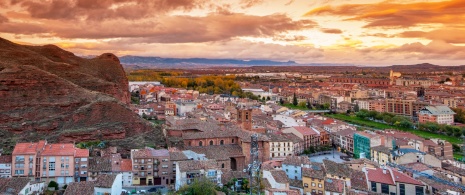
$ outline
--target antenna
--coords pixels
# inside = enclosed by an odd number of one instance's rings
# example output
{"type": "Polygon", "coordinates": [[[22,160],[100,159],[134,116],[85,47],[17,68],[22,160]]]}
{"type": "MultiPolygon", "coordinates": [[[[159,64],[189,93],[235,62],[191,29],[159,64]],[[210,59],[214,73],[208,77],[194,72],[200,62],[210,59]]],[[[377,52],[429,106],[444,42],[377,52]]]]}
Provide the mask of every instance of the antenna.
{"type": "Polygon", "coordinates": [[[247,170],[249,173],[250,195],[255,194],[261,195],[260,194],[260,166],[261,164],[259,160],[258,139],[258,135],[254,133],[251,137],[250,158],[250,163],[248,166],[247,170]]]}

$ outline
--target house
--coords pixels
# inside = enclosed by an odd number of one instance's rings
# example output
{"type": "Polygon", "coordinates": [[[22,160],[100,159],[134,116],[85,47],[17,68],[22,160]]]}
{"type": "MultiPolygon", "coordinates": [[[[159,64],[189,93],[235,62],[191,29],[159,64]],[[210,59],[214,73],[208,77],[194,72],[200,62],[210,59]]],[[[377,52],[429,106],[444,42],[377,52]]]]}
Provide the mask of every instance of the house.
{"type": "Polygon", "coordinates": [[[176,101],[176,111],[177,116],[186,116],[186,113],[190,112],[196,109],[198,104],[192,101],[188,101],[184,102],[180,101],[176,101]]]}
{"type": "Polygon", "coordinates": [[[75,182],[68,184],[68,185],[64,193],[64,195],[73,195],[77,194],[82,195],[94,195],[94,182],[86,181],[83,181],[79,182],[75,182]]]}
{"type": "Polygon", "coordinates": [[[425,185],[419,181],[416,180],[409,176],[394,169],[387,167],[382,168],[376,168],[374,169],[366,168],[365,171],[368,181],[368,188],[373,192],[387,194],[407,195],[412,194],[417,194],[421,195],[425,194],[425,185]]]}
{"type": "Polygon", "coordinates": [[[294,149],[294,142],[281,134],[275,134],[269,133],[271,134],[267,134],[270,139],[269,143],[270,145],[270,158],[286,158],[286,156],[290,156],[295,154],[294,149]]]}
{"type": "Polygon", "coordinates": [[[302,167],[310,168],[311,162],[307,156],[287,156],[282,162],[282,168],[285,172],[289,179],[300,180],[302,180],[302,167]]]}
{"type": "Polygon", "coordinates": [[[0,178],[7,178],[11,177],[11,172],[12,160],[12,156],[10,155],[0,155],[0,178]]]}
{"type": "Polygon", "coordinates": [[[89,158],[89,150],[87,149],[82,149],[76,148],[75,151],[75,182],[84,181],[88,180],[87,179],[88,174],[89,158]]]}
{"type": "Polygon", "coordinates": [[[353,147],[354,143],[353,136],[355,132],[356,134],[356,130],[350,129],[345,129],[343,130],[337,131],[330,134],[335,145],[339,147],[340,151],[346,151],[350,153],[353,153],[353,147]]]}
{"type": "Polygon", "coordinates": [[[353,170],[351,174],[350,185],[350,191],[353,192],[357,193],[358,192],[368,192],[368,185],[366,176],[364,172],[363,171],[353,170]]]}
{"type": "Polygon", "coordinates": [[[112,174],[112,164],[110,156],[106,156],[100,157],[102,156],[98,156],[96,157],[90,157],[89,160],[88,174],[87,181],[95,181],[97,178],[97,176],[102,175],[112,174]]]}
{"type": "Polygon", "coordinates": [[[121,195],[122,191],[122,174],[115,174],[111,175],[99,175],[94,183],[94,194],[101,195],[107,194],[112,195],[121,195]]]}
{"type": "Polygon", "coordinates": [[[442,105],[438,105],[434,106],[426,106],[420,110],[418,115],[419,119],[418,119],[420,123],[430,122],[434,122],[440,124],[445,124],[449,125],[454,123],[454,116],[455,112],[452,111],[448,106],[442,105]]]}
{"type": "Polygon", "coordinates": [[[178,190],[185,185],[189,185],[193,183],[195,179],[199,179],[205,177],[209,180],[218,185],[221,185],[221,177],[222,173],[221,169],[216,160],[191,160],[189,161],[182,161],[176,162],[176,174],[175,189],[178,190]]]}
{"type": "Polygon", "coordinates": [[[370,168],[374,168],[379,167],[378,163],[375,162],[364,158],[360,159],[353,159],[349,161],[344,162],[347,166],[353,170],[362,171],[363,168],[365,167],[370,168]]]}
{"type": "Polygon", "coordinates": [[[348,181],[350,181],[350,178],[351,170],[346,164],[338,163],[335,162],[330,160],[324,159],[323,162],[324,169],[326,170],[326,178],[337,179],[348,181]]]}
{"type": "Polygon", "coordinates": [[[263,178],[267,180],[269,182],[270,186],[269,188],[274,189],[285,190],[289,190],[289,179],[284,171],[280,170],[263,170],[263,178]]]}
{"type": "MultiPolygon", "coordinates": [[[[64,143],[52,144],[47,143],[47,141],[42,140],[36,143],[17,143],[12,154],[12,176],[15,177],[29,177],[27,178],[48,182],[52,180],[56,181],[60,185],[64,185],[76,180],[76,178],[81,176],[81,174],[75,175],[76,163],[75,158],[86,158],[87,153],[71,144],[64,143]]],[[[77,169],[81,170],[79,166],[77,169]]]]}
{"type": "Polygon", "coordinates": [[[390,148],[383,146],[376,146],[371,148],[371,160],[381,165],[385,165],[390,162],[391,162],[392,157],[391,150],[390,148]]]}
{"type": "Polygon", "coordinates": [[[132,185],[163,185],[167,186],[170,184],[172,171],[172,164],[170,161],[170,155],[168,150],[162,149],[156,150],[152,148],[147,148],[143,149],[135,149],[131,150],[131,154],[133,178],[132,185]]]}
{"type": "Polygon", "coordinates": [[[324,186],[325,194],[338,195],[345,195],[346,193],[346,182],[343,180],[330,178],[326,178],[324,182],[324,186]]]}
{"type": "Polygon", "coordinates": [[[364,158],[371,159],[371,147],[379,146],[380,145],[384,144],[384,136],[368,131],[364,131],[366,132],[358,132],[354,134],[354,157],[357,158],[364,158]]]}
{"type": "Polygon", "coordinates": [[[34,195],[43,193],[45,189],[45,183],[43,182],[30,181],[30,179],[23,177],[14,177],[10,178],[0,178],[0,194],[5,195],[34,195]]]}
{"type": "Polygon", "coordinates": [[[322,164],[320,163],[312,163],[312,166],[309,168],[302,168],[302,181],[304,189],[304,194],[321,195],[324,193],[324,189],[325,178],[326,174],[322,164]]]}
{"type": "Polygon", "coordinates": [[[122,179],[123,187],[127,187],[132,186],[132,176],[133,178],[132,169],[132,160],[130,159],[122,159],[120,163],[120,171],[122,175],[122,179]]]}
{"type": "Polygon", "coordinates": [[[282,130],[283,133],[292,133],[303,140],[303,148],[307,149],[312,146],[313,147],[319,146],[320,144],[320,136],[318,132],[312,128],[303,126],[296,126],[288,128],[282,130]]]}

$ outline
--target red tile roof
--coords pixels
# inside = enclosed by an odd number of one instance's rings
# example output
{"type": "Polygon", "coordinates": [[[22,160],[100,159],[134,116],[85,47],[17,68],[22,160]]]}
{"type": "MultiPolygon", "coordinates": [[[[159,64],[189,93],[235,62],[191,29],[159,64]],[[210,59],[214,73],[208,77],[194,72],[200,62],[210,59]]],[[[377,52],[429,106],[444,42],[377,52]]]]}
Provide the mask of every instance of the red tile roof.
{"type": "Polygon", "coordinates": [[[296,129],[299,132],[305,136],[306,135],[318,135],[318,133],[316,132],[311,128],[303,126],[296,126],[292,128],[296,129]]]}
{"type": "Polygon", "coordinates": [[[12,162],[12,156],[10,155],[3,155],[1,156],[0,157],[0,164],[11,164],[12,162]]]}
{"type": "Polygon", "coordinates": [[[74,156],[75,148],[73,144],[70,144],[61,143],[57,144],[47,144],[41,154],[43,156],[74,156]]]}
{"type": "Polygon", "coordinates": [[[132,171],[132,163],[131,159],[122,159],[121,162],[121,171],[124,172],[132,171]]]}
{"type": "Polygon", "coordinates": [[[14,149],[12,154],[15,155],[32,154],[36,154],[36,149],[38,144],[36,143],[17,143],[14,149]]]}
{"type": "Polygon", "coordinates": [[[89,156],[89,150],[87,149],[83,149],[75,148],[75,155],[73,156],[80,158],[90,157],[89,156]]]}
{"type": "Polygon", "coordinates": [[[367,176],[369,181],[373,181],[374,182],[387,184],[391,185],[395,185],[394,181],[393,181],[389,170],[386,170],[386,173],[383,173],[383,169],[379,168],[375,168],[377,169],[367,169],[367,176]]]}
{"type": "Polygon", "coordinates": [[[407,175],[396,170],[392,170],[393,175],[396,182],[412,184],[417,185],[423,185],[422,183],[414,179],[407,175]]]}

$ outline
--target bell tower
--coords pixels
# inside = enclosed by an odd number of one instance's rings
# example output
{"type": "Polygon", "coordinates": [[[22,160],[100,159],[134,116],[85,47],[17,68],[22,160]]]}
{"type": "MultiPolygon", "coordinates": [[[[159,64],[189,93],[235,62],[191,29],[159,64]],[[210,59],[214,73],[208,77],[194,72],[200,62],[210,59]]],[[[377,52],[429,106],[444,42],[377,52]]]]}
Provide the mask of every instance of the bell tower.
{"type": "Polygon", "coordinates": [[[237,107],[237,123],[242,129],[250,131],[252,130],[252,108],[241,107],[237,107]]]}

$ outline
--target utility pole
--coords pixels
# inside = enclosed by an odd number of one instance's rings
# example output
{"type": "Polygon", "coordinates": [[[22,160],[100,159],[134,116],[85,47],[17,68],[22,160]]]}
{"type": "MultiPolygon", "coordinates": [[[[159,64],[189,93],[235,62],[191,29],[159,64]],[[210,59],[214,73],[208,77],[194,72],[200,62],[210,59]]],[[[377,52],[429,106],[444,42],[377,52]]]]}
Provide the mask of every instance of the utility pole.
{"type": "Polygon", "coordinates": [[[259,159],[258,142],[258,135],[254,133],[251,137],[250,158],[250,164],[249,164],[247,169],[244,170],[244,172],[248,172],[249,174],[250,195],[252,195],[254,191],[259,195],[260,195],[260,163],[259,159]]]}

